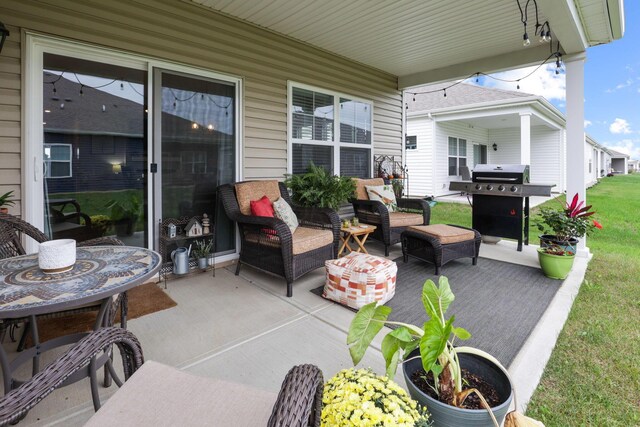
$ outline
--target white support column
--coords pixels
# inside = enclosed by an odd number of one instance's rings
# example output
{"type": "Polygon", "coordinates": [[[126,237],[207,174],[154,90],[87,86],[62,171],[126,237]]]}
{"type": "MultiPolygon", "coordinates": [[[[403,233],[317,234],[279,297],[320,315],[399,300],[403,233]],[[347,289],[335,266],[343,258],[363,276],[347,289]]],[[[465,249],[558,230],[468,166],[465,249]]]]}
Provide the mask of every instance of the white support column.
{"type": "Polygon", "coordinates": [[[521,140],[520,145],[520,164],[525,165],[530,165],[531,161],[531,113],[521,113],[520,116],[521,140]]]}
{"type": "MultiPolygon", "coordinates": [[[[567,151],[566,161],[567,165],[567,200],[569,203],[577,192],[580,200],[586,200],[585,175],[585,143],[584,120],[584,70],[585,56],[566,62],[566,117],[567,151]]],[[[586,245],[586,236],[582,236],[578,245],[578,255],[588,255],[588,249],[586,245]]]]}

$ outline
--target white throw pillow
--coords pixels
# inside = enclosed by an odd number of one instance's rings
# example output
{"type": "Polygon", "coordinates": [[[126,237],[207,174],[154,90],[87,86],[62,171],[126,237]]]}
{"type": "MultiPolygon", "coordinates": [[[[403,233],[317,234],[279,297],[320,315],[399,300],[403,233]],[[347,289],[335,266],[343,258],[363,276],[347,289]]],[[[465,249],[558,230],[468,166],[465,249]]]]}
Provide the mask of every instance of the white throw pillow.
{"type": "Polygon", "coordinates": [[[365,186],[367,192],[370,200],[374,200],[381,201],[387,208],[389,212],[395,212],[398,210],[397,205],[395,194],[391,185],[383,185],[381,186],[365,186]]]}
{"type": "Polygon", "coordinates": [[[295,232],[299,225],[297,218],[290,205],[281,197],[273,202],[273,206],[275,217],[280,219],[285,222],[291,230],[291,234],[295,232]]]}

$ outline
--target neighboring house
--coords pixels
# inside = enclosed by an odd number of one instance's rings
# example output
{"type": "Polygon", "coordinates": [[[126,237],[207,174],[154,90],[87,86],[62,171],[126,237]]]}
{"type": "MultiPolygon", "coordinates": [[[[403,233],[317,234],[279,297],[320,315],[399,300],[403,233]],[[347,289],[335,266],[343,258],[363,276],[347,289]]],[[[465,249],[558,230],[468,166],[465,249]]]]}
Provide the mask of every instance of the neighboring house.
{"type": "Polygon", "coordinates": [[[629,168],[628,164],[629,162],[630,156],[626,154],[616,151],[612,149],[609,149],[611,156],[611,164],[610,171],[617,174],[628,174],[629,168]]]}
{"type": "Polygon", "coordinates": [[[629,160],[628,163],[628,168],[629,172],[631,172],[636,173],[640,171],[640,160],[629,160]]]}
{"type": "MultiPolygon", "coordinates": [[[[471,169],[478,163],[501,164],[530,164],[530,182],[554,184],[553,192],[559,193],[566,189],[566,121],[564,115],[544,98],[522,92],[497,89],[462,83],[447,89],[445,97],[440,89],[452,83],[411,88],[419,94],[407,96],[406,159],[409,175],[409,194],[415,196],[433,195],[437,196],[449,194],[449,182],[461,179],[460,167],[467,166],[471,169]]],[[[585,143],[585,185],[592,185],[600,175],[595,165],[605,158],[599,154],[605,149],[587,136],[585,143]]]]}
{"type": "MultiPolygon", "coordinates": [[[[130,186],[133,179],[144,197],[145,247],[157,246],[159,220],[191,209],[200,214],[216,206],[216,244],[219,263],[237,257],[235,227],[214,203],[216,185],[252,179],[283,179],[284,174],[302,170],[310,161],[327,166],[335,174],[371,176],[374,155],[404,156],[404,88],[465,77],[477,71],[509,70],[539,62],[549,55],[549,44],[523,47],[521,14],[513,0],[487,0],[481,5],[446,0],[366,3],[348,0],[326,2],[223,0],[112,0],[108,2],[72,0],[3,0],[0,4],[0,19],[10,33],[0,54],[0,194],[13,190],[18,201],[11,211],[44,230],[45,173],[56,175],[59,194],[69,189],[63,179],[83,175],[75,191],[87,189],[114,191],[130,186]],[[60,128],[53,128],[55,105],[78,106],[60,128]],[[127,112],[115,113],[114,103],[94,91],[98,86],[126,103],[127,112]],[[45,152],[55,135],[70,147],[45,152]],[[87,154],[96,166],[73,170],[87,154]],[[56,76],[61,74],[76,86],[68,93],[56,76]],[[477,28],[497,29],[476,37],[477,28]],[[497,12],[479,14],[479,9],[497,12]]],[[[592,7],[593,0],[540,1],[540,18],[554,16],[553,28],[564,29],[555,35],[553,47],[566,56],[567,80],[575,82],[576,91],[567,94],[567,109],[576,111],[571,123],[583,123],[584,55],[588,47],[620,39],[624,32],[624,10],[606,0],[594,0],[602,7],[592,7]]],[[[577,132],[568,136],[568,145],[581,143],[577,132]]],[[[576,161],[568,166],[582,172],[582,164],[576,161]]],[[[578,182],[575,191],[585,190],[578,182]]]]}

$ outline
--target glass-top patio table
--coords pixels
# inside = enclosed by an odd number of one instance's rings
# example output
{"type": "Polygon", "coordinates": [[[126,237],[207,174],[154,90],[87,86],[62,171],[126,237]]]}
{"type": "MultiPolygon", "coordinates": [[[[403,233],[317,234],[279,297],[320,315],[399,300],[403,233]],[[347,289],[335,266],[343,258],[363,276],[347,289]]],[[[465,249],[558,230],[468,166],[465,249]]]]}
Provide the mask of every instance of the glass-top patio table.
{"type": "MultiPolygon", "coordinates": [[[[113,296],[126,291],[149,280],[158,272],[162,260],[158,253],[144,248],[121,246],[97,246],[77,248],[76,263],[70,271],[56,274],[45,274],[38,266],[38,254],[26,255],[0,260],[0,320],[24,319],[29,321],[34,345],[10,361],[3,347],[0,344],[0,364],[3,372],[4,388],[5,393],[23,383],[13,378],[16,369],[30,359],[33,359],[33,375],[39,371],[39,360],[42,353],[51,349],[76,342],[88,334],[82,333],[69,335],[53,339],[43,343],[39,342],[36,316],[78,308],[89,305],[101,306],[93,328],[97,329],[106,325],[113,296]]],[[[96,376],[96,371],[105,364],[116,382],[121,385],[110,363],[111,349],[85,370],[77,372],[64,383],[70,384],[88,376],[90,377],[93,400],[96,411],[100,406],[96,376]]]]}

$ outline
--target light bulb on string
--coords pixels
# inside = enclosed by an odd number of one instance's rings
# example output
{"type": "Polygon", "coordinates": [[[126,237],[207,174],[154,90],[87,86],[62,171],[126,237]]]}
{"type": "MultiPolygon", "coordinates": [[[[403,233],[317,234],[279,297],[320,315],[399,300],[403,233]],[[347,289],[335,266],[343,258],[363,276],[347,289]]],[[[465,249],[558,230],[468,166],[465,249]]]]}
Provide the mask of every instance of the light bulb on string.
{"type": "Polygon", "coordinates": [[[124,84],[121,80],[120,87],[121,88],[119,89],[124,90],[124,84]]]}
{"type": "Polygon", "coordinates": [[[531,43],[527,33],[525,32],[523,36],[523,46],[526,47],[530,45],[530,43],[531,43]]]}
{"type": "Polygon", "coordinates": [[[446,89],[443,89],[444,95],[444,97],[447,97],[446,89]]]}
{"type": "Polygon", "coordinates": [[[415,102],[416,101],[415,94],[413,94],[413,102],[415,102]]]}
{"type": "Polygon", "coordinates": [[[520,90],[519,80],[516,82],[518,82],[517,85],[517,90],[520,90]]]}
{"type": "Polygon", "coordinates": [[[83,89],[84,85],[81,85],[80,88],[80,92],[79,92],[82,97],[84,94],[83,89]]]}
{"type": "Polygon", "coordinates": [[[479,73],[476,73],[476,75],[475,82],[478,83],[479,81],[479,73]]]}
{"type": "Polygon", "coordinates": [[[55,95],[57,91],[57,90],[55,86],[55,83],[53,83],[53,89],[52,91],[55,95]]]}

